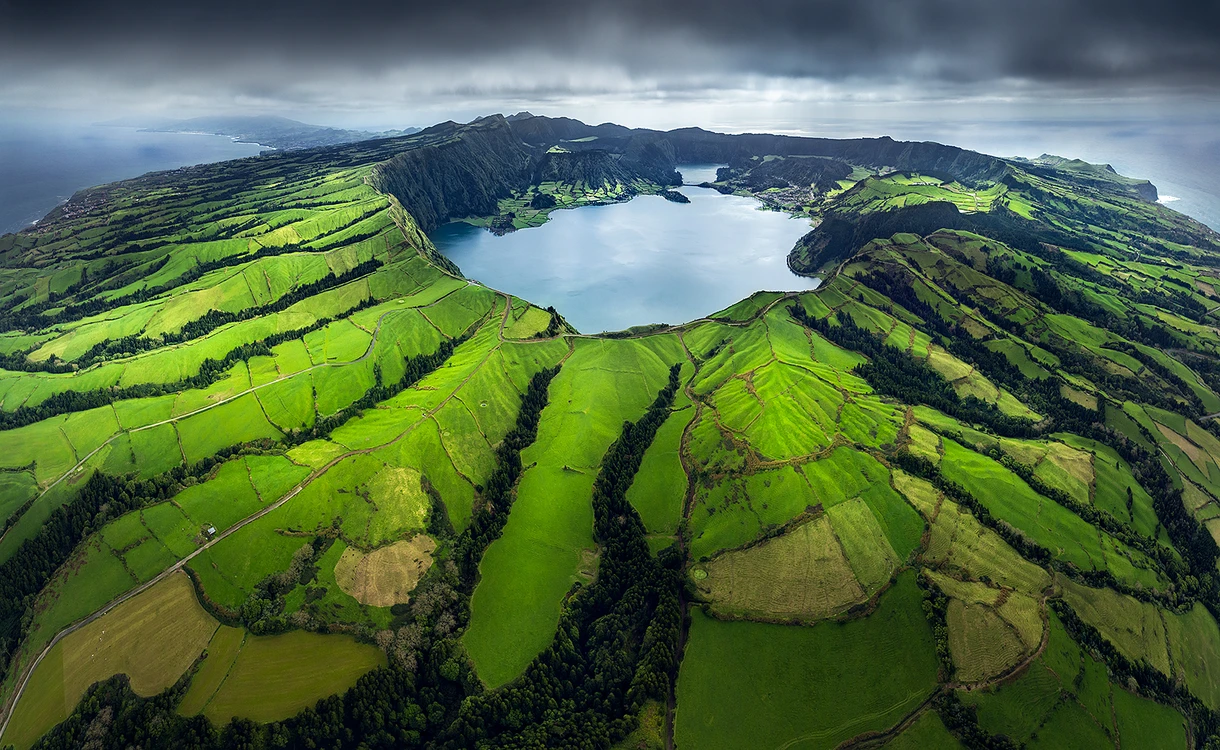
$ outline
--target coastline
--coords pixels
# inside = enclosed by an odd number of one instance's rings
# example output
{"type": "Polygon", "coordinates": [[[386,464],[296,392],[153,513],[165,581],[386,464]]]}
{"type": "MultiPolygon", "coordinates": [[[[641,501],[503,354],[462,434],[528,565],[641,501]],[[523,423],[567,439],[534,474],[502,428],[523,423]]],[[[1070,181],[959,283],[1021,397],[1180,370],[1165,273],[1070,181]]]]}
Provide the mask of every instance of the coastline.
{"type": "Polygon", "coordinates": [[[225,161],[258,155],[269,147],[235,141],[231,137],[206,134],[206,138],[179,138],[186,134],[151,131],[129,126],[98,124],[62,125],[50,124],[44,127],[15,127],[0,131],[0,234],[18,233],[35,226],[80,190],[187,166],[225,161]]]}

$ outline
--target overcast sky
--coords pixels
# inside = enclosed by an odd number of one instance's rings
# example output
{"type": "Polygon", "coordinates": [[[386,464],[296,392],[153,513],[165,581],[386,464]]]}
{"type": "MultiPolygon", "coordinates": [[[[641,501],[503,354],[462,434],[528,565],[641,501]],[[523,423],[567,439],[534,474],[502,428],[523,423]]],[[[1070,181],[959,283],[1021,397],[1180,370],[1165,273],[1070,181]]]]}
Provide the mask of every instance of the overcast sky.
{"type": "Polygon", "coordinates": [[[835,3],[788,0],[619,0],[614,3],[471,0],[356,0],[348,3],[143,0],[139,3],[0,0],[0,118],[95,119],[128,115],[181,116],[221,113],[278,113],[323,124],[363,127],[397,127],[520,109],[658,127],[695,124],[726,129],[802,130],[809,119],[974,118],[1133,117],[1167,113],[1208,119],[1220,111],[1220,4],[1212,0],[859,0],[835,3]]]}

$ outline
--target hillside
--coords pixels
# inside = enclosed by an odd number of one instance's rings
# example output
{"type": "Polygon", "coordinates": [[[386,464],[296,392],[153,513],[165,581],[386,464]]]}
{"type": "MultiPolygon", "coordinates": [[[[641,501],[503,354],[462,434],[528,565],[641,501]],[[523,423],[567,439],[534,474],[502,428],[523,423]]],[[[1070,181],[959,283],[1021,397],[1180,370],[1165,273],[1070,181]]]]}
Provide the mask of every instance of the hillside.
{"type": "Polygon", "coordinates": [[[254,143],[280,150],[293,150],[343,144],[366,140],[403,136],[418,132],[421,128],[408,128],[400,130],[375,132],[345,129],[314,125],[278,116],[207,116],[181,120],[162,122],[146,128],[155,132],[204,133],[228,136],[239,142],[254,143]]]}
{"type": "Polygon", "coordinates": [[[17,747],[505,747],[726,748],[760,747],[1189,748],[1220,741],[1220,327],[1220,236],[1153,201],[1155,189],[1082,162],[1006,160],[938,144],[641,130],[524,114],[437,125],[412,135],[185,168],[82,191],[33,229],[0,238],[0,743],[17,747]],[[549,212],[667,190],[680,163],[726,163],[712,186],[818,222],[788,257],[792,269],[825,277],[816,292],[762,292],[687,324],[598,337],[577,333],[555,311],[468,280],[427,239],[432,229],[458,218],[504,232],[544,223],[549,212]]]}

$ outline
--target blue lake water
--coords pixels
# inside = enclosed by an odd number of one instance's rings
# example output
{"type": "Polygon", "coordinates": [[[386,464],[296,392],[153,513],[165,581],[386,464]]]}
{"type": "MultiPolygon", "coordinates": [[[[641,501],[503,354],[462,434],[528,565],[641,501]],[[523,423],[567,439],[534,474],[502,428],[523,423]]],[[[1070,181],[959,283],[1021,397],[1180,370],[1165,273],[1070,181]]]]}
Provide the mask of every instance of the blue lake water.
{"type": "MultiPolygon", "coordinates": [[[[542,306],[552,305],[581,332],[595,333],[654,323],[679,324],[716,312],[759,290],[794,291],[816,288],[817,280],[790,273],[785,258],[797,240],[811,229],[809,221],[762,209],[755,199],[726,195],[707,188],[684,187],[680,189],[692,202],[682,205],[657,196],[639,196],[626,203],[555,211],[545,225],[497,236],[484,229],[460,222],[441,226],[431,237],[438,248],[458,265],[466,276],[542,306]]],[[[700,172],[679,166],[688,182],[700,172]]]]}
{"type": "Polygon", "coordinates": [[[39,219],[79,189],[138,176],[148,172],[256,155],[265,148],[255,144],[236,144],[227,137],[208,135],[140,132],[136,128],[89,125],[40,123],[36,126],[0,123],[0,234],[19,230],[39,219]]]}

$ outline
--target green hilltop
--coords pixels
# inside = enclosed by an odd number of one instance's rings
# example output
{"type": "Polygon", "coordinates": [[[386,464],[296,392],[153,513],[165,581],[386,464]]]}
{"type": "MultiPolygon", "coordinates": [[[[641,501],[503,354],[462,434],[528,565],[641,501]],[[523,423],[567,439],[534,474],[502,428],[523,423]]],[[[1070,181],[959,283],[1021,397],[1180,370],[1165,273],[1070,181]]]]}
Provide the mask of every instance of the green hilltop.
{"type": "Polygon", "coordinates": [[[191,167],[84,190],[32,229],[0,238],[0,744],[27,747],[614,747],[619,748],[1204,747],[1220,741],[1220,356],[1220,235],[1156,203],[1152,185],[1070,159],[1006,160],[938,144],[641,130],[525,114],[438,125],[412,135],[191,167]],[[816,222],[788,257],[792,270],[825,278],[812,293],[762,292],[692,322],[592,337],[572,329],[558,312],[468,280],[427,239],[440,224],[463,219],[502,232],[540,225],[552,211],[667,191],[681,163],[726,163],[710,186],[816,222]]]}

